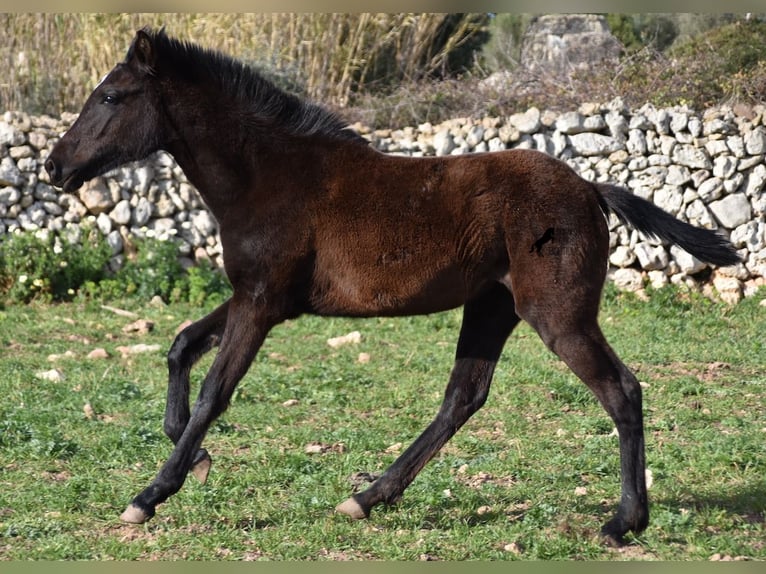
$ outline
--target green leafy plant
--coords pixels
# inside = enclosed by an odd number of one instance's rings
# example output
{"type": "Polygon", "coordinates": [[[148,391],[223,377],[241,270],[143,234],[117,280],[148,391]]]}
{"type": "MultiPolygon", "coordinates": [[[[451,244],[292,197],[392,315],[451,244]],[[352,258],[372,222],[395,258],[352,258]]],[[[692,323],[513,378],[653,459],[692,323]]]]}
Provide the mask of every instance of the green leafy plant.
{"type": "Polygon", "coordinates": [[[72,299],[81,285],[88,281],[97,281],[106,276],[106,266],[112,251],[95,229],[84,228],[80,234],[80,240],[76,242],[47,233],[12,233],[0,245],[0,291],[9,302],[26,303],[34,299],[45,301],[60,301],[72,299]]]}
{"type": "Polygon", "coordinates": [[[187,269],[186,282],[188,290],[187,296],[183,299],[193,305],[214,304],[220,304],[231,295],[231,286],[226,277],[219,269],[215,268],[209,260],[202,260],[195,266],[187,269]]]}
{"type": "Polygon", "coordinates": [[[25,304],[32,301],[51,302],[69,301],[78,297],[83,300],[116,301],[131,297],[145,302],[158,295],[166,302],[189,302],[196,305],[222,303],[230,294],[231,288],[224,273],[206,259],[187,269],[180,262],[177,242],[170,240],[165,241],[154,238],[136,239],[134,247],[135,251],[115,273],[108,270],[112,251],[104,239],[95,229],[86,229],[79,233],[79,240],[73,241],[47,233],[40,234],[23,232],[10,234],[0,245],[0,299],[9,304],[25,304]]]}
{"type": "Polygon", "coordinates": [[[150,237],[136,239],[135,255],[128,258],[116,275],[116,279],[128,295],[134,295],[144,300],[148,300],[155,296],[160,296],[164,301],[169,301],[177,283],[183,279],[184,271],[178,257],[178,246],[174,240],[161,240],[150,237]]]}

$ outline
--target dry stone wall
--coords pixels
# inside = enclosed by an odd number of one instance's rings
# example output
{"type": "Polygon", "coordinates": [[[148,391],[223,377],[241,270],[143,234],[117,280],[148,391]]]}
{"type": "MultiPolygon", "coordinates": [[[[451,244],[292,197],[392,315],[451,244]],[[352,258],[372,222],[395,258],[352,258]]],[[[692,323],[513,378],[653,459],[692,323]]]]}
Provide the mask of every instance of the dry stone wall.
{"type": "MultiPolygon", "coordinates": [[[[647,284],[682,283],[708,290],[731,302],[752,294],[766,282],[766,108],[715,108],[701,114],[682,107],[665,109],[648,105],[629,111],[619,99],[607,104],[583,104],[578,110],[561,113],[532,109],[506,117],[453,119],[438,125],[425,124],[401,129],[373,131],[359,125],[354,126],[378,149],[390,153],[414,156],[450,155],[517,148],[536,149],[560,158],[587,179],[619,183],[681,219],[698,226],[718,229],[731,239],[744,259],[737,267],[712,270],[682,250],[645,237],[610,217],[610,277],[619,287],[637,290],[647,284]]],[[[68,113],[59,118],[6,112],[0,121],[0,236],[19,230],[53,233],[76,239],[83,223],[95,224],[114,250],[114,265],[120,265],[126,243],[134,237],[178,238],[182,255],[191,261],[206,257],[222,265],[222,252],[216,222],[171,156],[161,152],[142,162],[123,167],[85,184],[76,194],[66,194],[50,186],[42,165],[53,145],[76,117],[68,113]]]]}

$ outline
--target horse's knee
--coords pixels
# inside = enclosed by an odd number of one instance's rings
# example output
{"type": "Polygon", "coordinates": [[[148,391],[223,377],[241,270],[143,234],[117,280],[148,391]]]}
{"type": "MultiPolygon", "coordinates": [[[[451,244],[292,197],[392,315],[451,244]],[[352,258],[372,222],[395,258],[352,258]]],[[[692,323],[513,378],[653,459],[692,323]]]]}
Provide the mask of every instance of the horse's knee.
{"type": "Polygon", "coordinates": [[[165,434],[174,444],[177,443],[184,431],[188,422],[189,415],[187,407],[185,414],[182,407],[181,411],[167,408],[163,424],[163,430],[165,434]]]}
{"type": "Polygon", "coordinates": [[[183,371],[185,367],[185,361],[184,357],[188,354],[186,352],[189,345],[189,341],[186,335],[186,328],[175,337],[175,339],[171,345],[166,357],[169,371],[172,375],[183,371]]]}

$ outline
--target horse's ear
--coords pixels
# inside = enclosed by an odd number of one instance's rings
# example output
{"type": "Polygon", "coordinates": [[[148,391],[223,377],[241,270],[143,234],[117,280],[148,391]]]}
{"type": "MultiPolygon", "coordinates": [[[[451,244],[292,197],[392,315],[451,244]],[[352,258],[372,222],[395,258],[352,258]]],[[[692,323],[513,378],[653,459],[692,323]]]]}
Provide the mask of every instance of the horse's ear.
{"type": "Polygon", "coordinates": [[[146,72],[152,73],[155,67],[155,51],[153,39],[148,30],[145,28],[137,31],[136,35],[129,49],[126,63],[134,65],[146,72]]]}

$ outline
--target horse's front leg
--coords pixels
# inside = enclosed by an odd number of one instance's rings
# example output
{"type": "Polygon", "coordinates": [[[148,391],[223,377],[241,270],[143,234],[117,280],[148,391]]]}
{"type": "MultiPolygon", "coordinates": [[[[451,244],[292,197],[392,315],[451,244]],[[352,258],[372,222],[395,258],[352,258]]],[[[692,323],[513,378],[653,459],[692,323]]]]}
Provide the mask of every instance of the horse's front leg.
{"type": "MultiPolygon", "coordinates": [[[[229,304],[229,300],[198,321],[184,328],[176,337],[168,353],[168,384],[164,428],[166,435],[176,444],[182,436],[190,417],[189,398],[190,391],[189,378],[191,368],[204,354],[219,344],[226,325],[229,304]]],[[[211,464],[210,456],[204,448],[200,448],[195,457],[191,471],[200,482],[205,483],[211,464]]]]}
{"type": "Polygon", "coordinates": [[[195,462],[203,440],[211,423],[226,410],[235,387],[247,371],[269,330],[277,321],[268,321],[267,309],[253,301],[247,294],[239,298],[236,293],[228,304],[228,314],[225,328],[218,353],[202,385],[199,395],[186,425],[176,443],[173,451],[151,484],[136,496],[121,516],[122,521],[133,523],[143,523],[154,515],[156,507],[181,488],[189,471],[195,462]]]}

